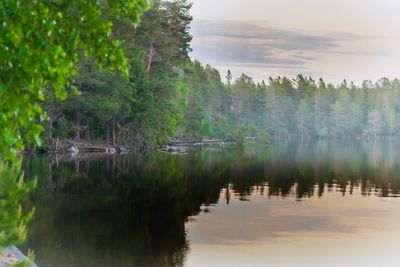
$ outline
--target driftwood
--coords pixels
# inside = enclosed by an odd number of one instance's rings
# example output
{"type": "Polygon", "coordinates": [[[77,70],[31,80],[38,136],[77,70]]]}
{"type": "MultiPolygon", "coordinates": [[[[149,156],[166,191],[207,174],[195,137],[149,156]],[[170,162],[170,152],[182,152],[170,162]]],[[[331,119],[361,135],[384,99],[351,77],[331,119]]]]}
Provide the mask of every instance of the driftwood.
{"type": "Polygon", "coordinates": [[[181,155],[186,154],[187,147],[183,146],[174,146],[164,145],[160,150],[164,152],[181,155]]]}
{"type": "Polygon", "coordinates": [[[116,152],[116,148],[111,146],[106,146],[98,145],[90,143],[84,142],[86,143],[81,142],[83,143],[76,142],[69,140],[67,140],[66,143],[74,150],[78,152],[97,152],[110,153],[114,153],[116,152]]]}
{"type": "Polygon", "coordinates": [[[69,151],[67,152],[70,152],[74,154],[79,153],[79,149],[77,145],[72,141],[67,140],[66,142],[68,146],[69,146],[67,150],[69,151]]]}
{"type": "Polygon", "coordinates": [[[216,145],[223,145],[229,143],[236,143],[237,141],[236,139],[230,138],[228,139],[220,139],[200,140],[173,140],[169,142],[169,145],[172,146],[197,146],[216,145]]]}

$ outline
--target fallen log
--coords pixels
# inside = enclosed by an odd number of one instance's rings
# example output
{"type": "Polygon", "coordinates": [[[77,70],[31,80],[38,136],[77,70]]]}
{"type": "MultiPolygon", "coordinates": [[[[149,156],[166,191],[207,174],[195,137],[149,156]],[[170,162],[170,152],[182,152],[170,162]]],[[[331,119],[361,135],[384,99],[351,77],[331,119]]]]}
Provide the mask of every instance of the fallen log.
{"type": "Polygon", "coordinates": [[[232,138],[227,138],[229,139],[216,139],[196,140],[171,140],[168,145],[173,146],[199,146],[212,145],[216,145],[221,144],[221,145],[229,143],[235,143],[237,142],[236,139],[232,138]]]}
{"type": "Polygon", "coordinates": [[[98,145],[90,143],[84,142],[81,143],[72,141],[70,140],[66,140],[66,143],[70,146],[68,150],[72,151],[70,152],[76,152],[74,151],[81,152],[93,152],[112,153],[116,153],[116,148],[112,146],[106,146],[98,145]]]}

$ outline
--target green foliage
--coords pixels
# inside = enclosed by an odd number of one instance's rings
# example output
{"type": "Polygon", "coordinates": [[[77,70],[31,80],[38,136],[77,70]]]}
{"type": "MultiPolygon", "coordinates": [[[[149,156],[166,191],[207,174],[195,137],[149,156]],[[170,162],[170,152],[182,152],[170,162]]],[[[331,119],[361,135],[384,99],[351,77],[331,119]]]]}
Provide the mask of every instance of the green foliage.
{"type": "Polygon", "coordinates": [[[121,40],[129,72],[127,77],[121,72],[101,70],[102,64],[93,54],[90,59],[81,62],[73,84],[80,90],[81,95],[71,97],[67,102],[61,103],[55,90],[51,94],[47,94],[45,110],[50,116],[46,134],[47,138],[70,137],[92,139],[101,139],[110,142],[111,135],[114,142],[143,147],[163,144],[173,137],[186,138],[223,138],[240,134],[242,125],[253,125],[258,130],[249,136],[268,142],[269,135],[278,138],[287,138],[293,136],[324,138],[339,137],[394,135],[399,134],[400,122],[396,119],[399,108],[398,97],[399,82],[382,79],[378,83],[366,82],[360,87],[344,82],[336,86],[325,83],[321,78],[317,81],[301,75],[292,80],[285,77],[272,78],[258,83],[244,73],[234,81],[229,70],[224,84],[221,80],[219,72],[210,66],[189,59],[191,37],[189,30],[192,18],[189,11],[192,5],[186,0],[174,1],[154,1],[149,11],[144,14],[141,25],[136,28],[125,17],[112,15],[114,6],[108,7],[107,16],[113,23],[112,33],[113,37],[121,40]],[[372,110],[378,110],[380,115],[376,115],[372,110]]]}
{"type": "Polygon", "coordinates": [[[263,130],[259,130],[259,138],[260,142],[262,142],[264,144],[270,144],[271,142],[271,138],[269,134],[265,131],[263,130]]]}
{"type": "Polygon", "coordinates": [[[12,265],[11,267],[30,267],[32,262],[34,262],[35,256],[33,252],[34,251],[29,250],[25,260],[20,261],[12,265]]]}
{"type": "Polygon", "coordinates": [[[0,218],[0,251],[4,248],[13,245],[20,244],[25,240],[27,231],[26,226],[33,216],[34,211],[33,209],[26,214],[22,210],[21,201],[26,198],[28,193],[35,186],[35,182],[31,183],[24,183],[23,179],[23,175],[20,170],[20,162],[11,165],[0,161],[0,211],[1,209],[0,218]]]}
{"type": "Polygon", "coordinates": [[[203,119],[201,122],[201,129],[200,133],[202,137],[206,137],[207,138],[211,136],[213,132],[212,126],[210,120],[208,119],[203,119]]]}
{"type": "Polygon", "coordinates": [[[213,132],[216,137],[224,137],[229,136],[231,131],[231,127],[229,123],[229,117],[225,116],[222,114],[217,114],[215,117],[213,132]]]}
{"type": "Polygon", "coordinates": [[[346,81],[336,86],[326,83],[320,78],[317,84],[313,79],[299,75],[293,80],[284,77],[270,78],[267,83],[263,82],[257,84],[248,76],[242,75],[231,85],[226,87],[232,87],[232,114],[234,127],[251,124],[269,133],[276,138],[294,136],[318,138],[350,138],[366,136],[376,138],[380,136],[398,136],[400,132],[400,122],[399,118],[400,104],[399,100],[400,94],[400,83],[398,79],[392,80],[384,78],[374,84],[369,81],[364,82],[362,86],[358,87],[353,84],[348,85],[346,81]]]}
{"type": "Polygon", "coordinates": [[[45,98],[47,89],[53,90],[55,96],[61,99],[66,99],[67,91],[77,92],[73,78],[78,73],[77,64],[82,57],[96,59],[96,64],[101,67],[109,66],[111,70],[115,69],[127,74],[127,64],[122,47],[122,42],[111,38],[112,24],[105,14],[105,8],[109,16],[114,17],[124,15],[129,17],[136,24],[141,13],[146,10],[149,4],[147,0],[125,1],[127,0],[107,1],[104,7],[102,1],[74,1],[64,0],[53,3],[46,1],[23,1],[7,0],[0,3],[1,38],[0,45],[0,111],[0,150],[5,158],[11,158],[15,156],[17,150],[23,149],[24,142],[33,142],[37,145],[42,145],[39,136],[43,129],[37,120],[44,121],[45,117],[40,104],[45,98]]]}
{"type": "Polygon", "coordinates": [[[232,133],[231,124],[231,96],[230,89],[222,83],[219,72],[215,69],[208,65],[204,67],[200,62],[196,61],[186,65],[185,73],[185,77],[189,90],[188,100],[189,104],[185,117],[184,125],[186,136],[194,138],[213,137],[224,137],[228,136],[232,133]]]}
{"type": "Polygon", "coordinates": [[[244,145],[247,140],[251,141],[255,141],[259,143],[259,144],[263,144],[267,145],[270,144],[270,135],[265,131],[256,127],[255,125],[240,125],[236,131],[235,138],[238,142],[240,145],[244,145]]]}
{"type": "Polygon", "coordinates": [[[246,140],[246,136],[247,138],[249,134],[250,133],[256,129],[252,126],[247,125],[243,125],[238,128],[235,135],[235,139],[239,142],[238,143],[243,145],[245,142],[246,140]]]}
{"type": "MultiPolygon", "coordinates": [[[[42,123],[46,120],[46,115],[41,106],[44,100],[53,98],[54,103],[59,99],[65,100],[68,92],[74,93],[78,92],[74,79],[78,71],[78,62],[83,58],[89,58],[94,61],[96,66],[102,68],[107,67],[112,71],[117,71],[125,75],[129,74],[125,57],[122,42],[111,38],[113,24],[109,18],[119,18],[124,15],[137,25],[140,16],[149,6],[149,0],[133,0],[87,1],[79,0],[75,1],[63,0],[53,2],[45,1],[26,1],[6,0],[0,2],[0,157],[12,163],[0,162],[0,249],[15,244],[20,244],[26,237],[26,225],[32,216],[33,211],[25,215],[21,207],[21,202],[35,184],[24,184],[16,157],[17,151],[24,149],[24,144],[41,145],[40,135],[43,129],[42,123]]],[[[46,110],[57,111],[53,105],[46,110]]],[[[117,108],[111,105],[107,111],[117,108]]],[[[18,263],[22,266],[28,263],[18,263]]]]}
{"type": "Polygon", "coordinates": [[[53,126],[52,133],[46,134],[50,138],[55,138],[63,136],[59,129],[68,121],[74,130],[67,133],[68,137],[105,140],[110,143],[113,138],[113,143],[130,144],[140,147],[159,145],[163,144],[175,135],[177,127],[183,123],[188,105],[188,96],[189,90],[183,70],[188,59],[191,36],[189,32],[189,25],[192,18],[189,13],[191,5],[186,1],[154,1],[151,9],[142,16],[142,23],[136,28],[132,26],[130,22],[124,19],[115,19],[113,33],[115,37],[121,39],[124,44],[124,50],[129,68],[129,74],[126,78],[119,73],[101,70],[93,60],[82,62],[75,82],[82,95],[72,97],[66,102],[58,105],[56,98],[46,104],[46,110],[57,105],[57,112],[50,113],[50,120],[53,126]]]}

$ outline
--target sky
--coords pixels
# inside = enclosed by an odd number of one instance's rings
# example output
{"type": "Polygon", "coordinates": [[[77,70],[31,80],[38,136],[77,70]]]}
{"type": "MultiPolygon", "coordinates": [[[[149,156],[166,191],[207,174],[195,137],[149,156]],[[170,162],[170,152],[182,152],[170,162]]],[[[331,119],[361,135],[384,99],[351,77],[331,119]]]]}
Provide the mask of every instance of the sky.
{"type": "Polygon", "coordinates": [[[337,0],[333,1],[323,0],[192,0],[193,4],[191,12],[194,18],[191,31],[194,38],[192,44],[193,51],[191,56],[206,64],[210,64],[221,71],[221,76],[225,76],[229,68],[236,77],[244,72],[258,81],[270,77],[285,76],[293,78],[299,73],[316,78],[322,77],[328,82],[339,83],[344,79],[360,84],[364,80],[377,81],[380,77],[400,78],[400,0],[337,0]]]}

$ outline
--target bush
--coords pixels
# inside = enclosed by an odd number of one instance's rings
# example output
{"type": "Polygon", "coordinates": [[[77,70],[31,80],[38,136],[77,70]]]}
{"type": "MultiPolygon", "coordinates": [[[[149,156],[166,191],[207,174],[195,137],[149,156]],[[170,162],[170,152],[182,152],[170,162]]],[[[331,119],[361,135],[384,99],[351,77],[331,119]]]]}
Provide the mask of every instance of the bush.
{"type": "Polygon", "coordinates": [[[251,125],[241,125],[237,130],[235,136],[235,138],[240,145],[243,145],[249,137],[254,139],[256,141],[261,144],[270,144],[270,135],[265,131],[256,127],[257,126],[251,125]]]}

